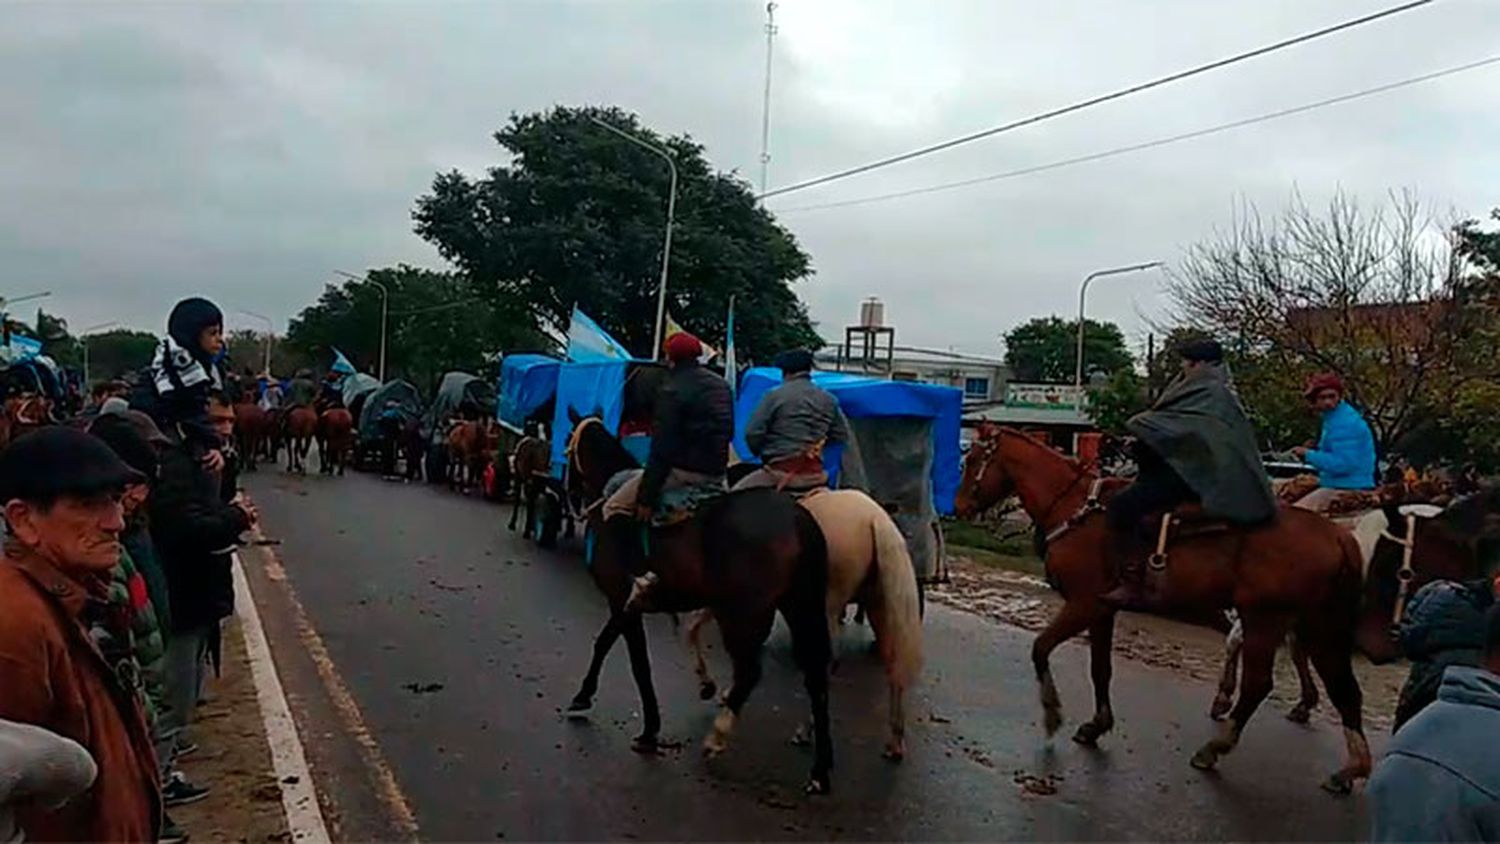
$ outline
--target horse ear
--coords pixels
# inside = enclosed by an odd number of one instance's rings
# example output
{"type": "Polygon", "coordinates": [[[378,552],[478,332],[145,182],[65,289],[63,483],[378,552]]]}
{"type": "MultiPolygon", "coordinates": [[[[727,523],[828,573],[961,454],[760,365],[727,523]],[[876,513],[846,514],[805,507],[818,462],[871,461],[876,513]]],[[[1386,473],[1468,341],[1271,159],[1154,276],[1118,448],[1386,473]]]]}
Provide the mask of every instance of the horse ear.
{"type": "Polygon", "coordinates": [[[999,434],[999,428],[995,423],[988,421],[982,421],[978,428],[978,438],[981,440],[990,440],[999,434]]]}
{"type": "Polygon", "coordinates": [[[567,409],[568,416],[571,422],[575,426],[577,425],[582,421],[584,417],[578,413],[576,409],[570,406],[567,409]]]}

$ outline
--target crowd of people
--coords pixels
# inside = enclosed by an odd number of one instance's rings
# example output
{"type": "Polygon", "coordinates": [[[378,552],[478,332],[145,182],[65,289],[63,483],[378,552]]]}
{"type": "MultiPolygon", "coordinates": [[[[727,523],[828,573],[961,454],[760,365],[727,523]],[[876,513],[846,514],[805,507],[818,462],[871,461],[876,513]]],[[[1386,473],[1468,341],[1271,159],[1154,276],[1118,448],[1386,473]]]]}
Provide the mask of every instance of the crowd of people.
{"type": "Polygon", "coordinates": [[[189,836],[166,814],[171,808],[205,798],[212,786],[189,779],[182,762],[197,749],[192,722],[209,673],[219,660],[221,624],[234,610],[230,553],[258,520],[256,509],[237,492],[232,405],[220,367],[224,319],[213,303],[195,297],[177,304],[148,370],[133,388],[111,383],[94,394],[95,403],[72,424],[47,427],[20,437],[0,454],[0,498],[6,534],[0,566],[0,840],[119,841],[184,841],[189,836]]]}

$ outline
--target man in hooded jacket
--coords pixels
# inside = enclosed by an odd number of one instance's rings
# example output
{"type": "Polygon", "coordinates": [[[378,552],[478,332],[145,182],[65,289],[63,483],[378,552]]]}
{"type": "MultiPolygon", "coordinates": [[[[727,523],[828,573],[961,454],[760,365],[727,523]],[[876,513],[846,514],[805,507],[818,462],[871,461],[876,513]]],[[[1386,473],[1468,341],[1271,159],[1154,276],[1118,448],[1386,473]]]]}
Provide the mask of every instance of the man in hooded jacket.
{"type": "Polygon", "coordinates": [[[1274,518],[1278,505],[1261,461],[1253,428],[1230,385],[1221,345],[1211,339],[1190,342],[1181,349],[1182,373],[1164,392],[1152,408],[1130,419],[1126,427],[1136,439],[1135,450],[1139,471],[1133,484],[1110,499],[1106,507],[1110,539],[1105,545],[1120,576],[1117,586],[1100,598],[1110,606],[1149,608],[1156,602],[1145,590],[1145,554],[1141,544],[1141,523],[1148,516],[1191,502],[1200,502],[1205,516],[1244,526],[1260,525],[1274,518]]]}

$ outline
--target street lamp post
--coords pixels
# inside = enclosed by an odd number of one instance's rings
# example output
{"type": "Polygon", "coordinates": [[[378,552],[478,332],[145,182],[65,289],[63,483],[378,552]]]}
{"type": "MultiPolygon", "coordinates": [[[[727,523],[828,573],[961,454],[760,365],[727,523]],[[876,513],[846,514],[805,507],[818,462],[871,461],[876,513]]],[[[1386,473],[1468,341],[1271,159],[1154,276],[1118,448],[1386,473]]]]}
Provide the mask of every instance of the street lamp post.
{"type": "Polygon", "coordinates": [[[274,339],[274,324],[270,318],[258,313],[240,309],[241,314],[257,319],[265,323],[267,329],[265,337],[264,366],[263,370],[269,378],[271,374],[271,365],[272,347],[274,339]]]}
{"type": "Polygon", "coordinates": [[[374,285],[382,292],[382,303],[378,368],[377,377],[381,382],[385,382],[388,312],[388,290],[385,284],[366,276],[361,276],[339,270],[333,270],[337,274],[353,280],[374,285]]]}
{"type": "Polygon", "coordinates": [[[1085,345],[1085,310],[1086,296],[1090,283],[1096,278],[1142,271],[1162,266],[1162,261],[1153,261],[1143,263],[1100,270],[1092,273],[1085,277],[1080,288],[1077,333],[1077,344],[1075,362],[1075,411],[1081,413],[1083,400],[1084,353],[1085,345]]]}
{"type": "Polygon", "coordinates": [[[80,340],[82,348],[83,366],[83,382],[87,390],[91,382],[90,375],[90,356],[89,337],[92,333],[119,325],[119,321],[109,321],[84,328],[80,332],[80,340]]]}
{"type": "Polygon", "coordinates": [[[677,169],[670,149],[644,140],[595,117],[590,117],[591,121],[602,128],[634,144],[655,153],[666,161],[670,172],[670,185],[660,277],[658,288],[656,316],[653,338],[654,359],[659,359],[662,354],[662,336],[664,324],[666,290],[668,278],[678,179],[677,169]]]}

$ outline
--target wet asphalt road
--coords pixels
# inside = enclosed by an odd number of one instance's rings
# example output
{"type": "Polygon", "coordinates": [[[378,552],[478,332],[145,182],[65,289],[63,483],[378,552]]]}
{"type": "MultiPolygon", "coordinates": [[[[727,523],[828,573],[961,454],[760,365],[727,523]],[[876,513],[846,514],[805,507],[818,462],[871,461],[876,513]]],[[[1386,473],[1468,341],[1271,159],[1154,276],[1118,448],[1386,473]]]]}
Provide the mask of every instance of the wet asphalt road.
{"type": "MultiPolygon", "coordinates": [[[[1068,722],[1055,740],[1044,738],[1029,662],[1030,634],[933,605],[925,621],[927,670],[910,702],[909,759],[897,767],[880,759],[886,700],[879,668],[860,646],[869,635],[862,627],[846,632],[844,664],[831,687],[836,763],[832,796],[806,799],[800,792],[811,759],[786,739],[807,713],[785,638],[779,628],[767,657],[766,678],[748,703],[727,755],[708,762],[697,751],[715,710],[698,699],[688,656],[665,618],[650,624],[653,665],[667,736],[684,740],[683,750],[655,759],[628,750],[639,725],[638,701],[622,642],[605,667],[592,724],[574,724],[559,715],[581,679],[604,609],[575,549],[545,553],[503,531],[509,508],[468,500],[436,488],[389,483],[368,476],[289,478],[275,470],[246,478],[287,575],[412,809],[423,839],[710,839],[1349,840],[1365,835],[1363,797],[1330,798],[1316,784],[1342,763],[1343,739],[1335,728],[1291,726],[1274,707],[1265,707],[1215,775],[1191,770],[1187,758],[1215,729],[1205,715],[1212,689],[1159,669],[1121,661],[1115,671],[1116,730],[1093,752],[1066,738],[1092,708],[1084,647],[1065,646],[1053,657],[1068,722]]],[[[367,787],[359,776],[323,774],[314,760],[319,787],[337,792],[367,787]]],[[[333,804],[371,806],[368,795],[334,793],[333,804]]],[[[728,662],[715,647],[711,664],[720,683],[728,681],[728,662]]],[[[288,685],[294,704],[314,693],[294,676],[288,685]]],[[[332,726],[302,723],[303,733],[329,737],[332,726]]],[[[273,641],[279,663],[292,644],[273,641]]]]}

